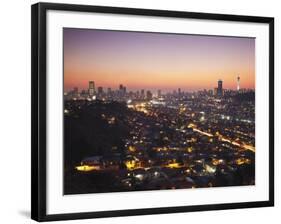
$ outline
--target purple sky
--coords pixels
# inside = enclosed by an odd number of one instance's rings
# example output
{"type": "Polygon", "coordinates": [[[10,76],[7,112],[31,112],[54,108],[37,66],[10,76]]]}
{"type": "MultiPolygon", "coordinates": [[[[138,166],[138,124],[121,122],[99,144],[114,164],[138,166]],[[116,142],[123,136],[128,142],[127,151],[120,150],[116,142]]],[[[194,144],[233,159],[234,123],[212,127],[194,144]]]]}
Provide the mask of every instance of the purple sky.
{"type": "Polygon", "coordinates": [[[89,80],[94,80],[97,86],[109,87],[116,89],[120,83],[124,84],[130,90],[143,89],[156,89],[171,90],[179,87],[184,90],[212,89],[216,84],[218,79],[224,80],[224,88],[232,89],[236,89],[236,78],[238,74],[241,76],[241,88],[254,88],[255,84],[255,38],[224,37],[192,35],[184,35],[155,33],[112,31],[89,29],[82,29],[64,28],[64,81],[65,89],[71,89],[75,86],[81,89],[86,89],[89,80]]]}

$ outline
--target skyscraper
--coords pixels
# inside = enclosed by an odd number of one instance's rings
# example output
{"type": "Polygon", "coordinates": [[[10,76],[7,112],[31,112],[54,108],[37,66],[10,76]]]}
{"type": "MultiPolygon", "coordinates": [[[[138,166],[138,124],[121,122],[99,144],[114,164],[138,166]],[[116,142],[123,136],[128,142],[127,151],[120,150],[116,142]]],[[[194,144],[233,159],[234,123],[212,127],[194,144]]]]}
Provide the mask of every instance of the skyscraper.
{"type": "Polygon", "coordinates": [[[160,98],[162,94],[161,95],[161,91],[160,88],[157,92],[158,99],[159,98],[160,98]]]}
{"type": "Polygon", "coordinates": [[[217,95],[219,96],[223,96],[223,82],[220,78],[218,81],[217,95]]]}
{"type": "Polygon", "coordinates": [[[103,94],[103,87],[99,86],[101,87],[98,87],[98,93],[99,95],[103,94]]]}
{"type": "Polygon", "coordinates": [[[148,90],[146,93],[146,98],[147,100],[151,100],[152,99],[152,95],[151,91],[148,90]]]}
{"type": "Polygon", "coordinates": [[[119,86],[119,90],[121,93],[123,89],[123,85],[121,83],[119,86]]]}
{"type": "Polygon", "coordinates": [[[240,89],[240,76],[238,74],[237,79],[237,91],[241,90],[240,89]]]}
{"type": "Polygon", "coordinates": [[[143,89],[141,89],[141,98],[144,99],[145,97],[145,90],[143,89]]]}
{"type": "Polygon", "coordinates": [[[92,96],[95,94],[95,85],[94,81],[89,81],[89,95],[92,96]]]}
{"type": "Polygon", "coordinates": [[[215,96],[219,95],[216,93],[218,92],[218,88],[215,87],[213,91],[213,95],[215,96]]]}
{"type": "Polygon", "coordinates": [[[125,97],[126,92],[126,88],[127,87],[123,86],[123,84],[120,84],[119,87],[119,96],[123,97],[124,95],[125,97]]]}

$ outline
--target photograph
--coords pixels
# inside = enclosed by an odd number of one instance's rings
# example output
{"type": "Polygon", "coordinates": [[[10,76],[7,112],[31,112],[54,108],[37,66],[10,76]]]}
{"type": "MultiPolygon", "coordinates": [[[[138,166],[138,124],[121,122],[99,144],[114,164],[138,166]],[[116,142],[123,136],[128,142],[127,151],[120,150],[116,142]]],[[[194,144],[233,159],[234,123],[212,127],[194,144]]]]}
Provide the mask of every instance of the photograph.
{"type": "Polygon", "coordinates": [[[186,189],[194,191],[199,188],[229,187],[255,185],[255,47],[255,37],[223,36],[182,33],[172,33],[95,29],[64,27],[63,32],[63,160],[63,191],[65,195],[74,194],[105,193],[155,190],[186,189]]]}

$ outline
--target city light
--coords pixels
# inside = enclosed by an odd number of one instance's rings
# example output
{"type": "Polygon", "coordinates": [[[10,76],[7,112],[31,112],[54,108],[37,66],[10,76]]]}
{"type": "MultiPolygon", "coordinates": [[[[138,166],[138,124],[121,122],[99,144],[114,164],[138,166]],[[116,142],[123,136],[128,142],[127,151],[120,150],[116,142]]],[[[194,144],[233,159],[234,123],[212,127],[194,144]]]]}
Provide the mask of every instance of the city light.
{"type": "MultiPolygon", "coordinates": [[[[101,172],[105,174],[113,171],[114,177],[119,188],[124,189],[152,188],[149,183],[163,183],[173,190],[178,183],[191,188],[221,186],[232,184],[231,180],[239,168],[246,169],[245,178],[247,183],[254,184],[254,177],[251,170],[255,163],[255,127],[252,117],[254,113],[254,101],[247,101],[239,106],[238,102],[233,103],[238,94],[254,94],[253,90],[245,91],[240,88],[239,92],[219,90],[219,94],[208,91],[186,93],[175,91],[171,93],[164,93],[164,91],[158,91],[159,94],[153,94],[149,91],[126,92],[126,86],[120,84],[117,90],[111,89],[106,93],[102,91],[103,87],[99,87],[99,93],[92,90],[92,96],[78,92],[65,94],[65,104],[64,115],[79,120],[84,110],[95,119],[100,119],[104,122],[94,121],[101,124],[104,131],[103,142],[97,139],[101,156],[87,158],[74,168],[79,173],[88,172],[97,174],[101,172]],[[117,138],[111,143],[111,129],[115,134],[122,136],[117,138]],[[230,176],[224,179],[223,175],[230,176]],[[104,149],[107,153],[103,154],[104,149]]],[[[97,133],[95,128],[87,134],[97,133]]]]}
{"type": "Polygon", "coordinates": [[[174,169],[175,168],[180,168],[184,166],[182,165],[178,164],[180,163],[173,162],[175,163],[170,163],[166,165],[166,167],[174,169]]]}
{"type": "Polygon", "coordinates": [[[256,149],[256,133],[255,50],[256,38],[194,35],[184,35],[143,32],[110,31],[108,30],[63,28],[64,53],[63,62],[64,67],[63,106],[64,186],[64,194],[89,193],[100,193],[121,191],[129,191],[217,187],[255,185],[256,179],[256,149]]]}
{"type": "Polygon", "coordinates": [[[76,170],[84,172],[87,172],[96,170],[100,170],[100,167],[98,166],[82,165],[80,166],[76,166],[76,168],[75,166],[76,170]]]}

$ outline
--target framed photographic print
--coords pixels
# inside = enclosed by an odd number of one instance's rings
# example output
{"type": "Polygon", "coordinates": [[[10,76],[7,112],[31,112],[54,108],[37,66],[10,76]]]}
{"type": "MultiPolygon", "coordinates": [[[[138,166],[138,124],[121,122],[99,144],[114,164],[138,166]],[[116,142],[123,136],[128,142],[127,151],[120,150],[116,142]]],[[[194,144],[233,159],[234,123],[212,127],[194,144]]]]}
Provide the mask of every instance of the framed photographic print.
{"type": "Polygon", "coordinates": [[[182,212],[269,206],[274,206],[274,18],[143,9],[45,3],[39,3],[32,6],[32,218],[38,221],[44,221],[182,212]]]}

